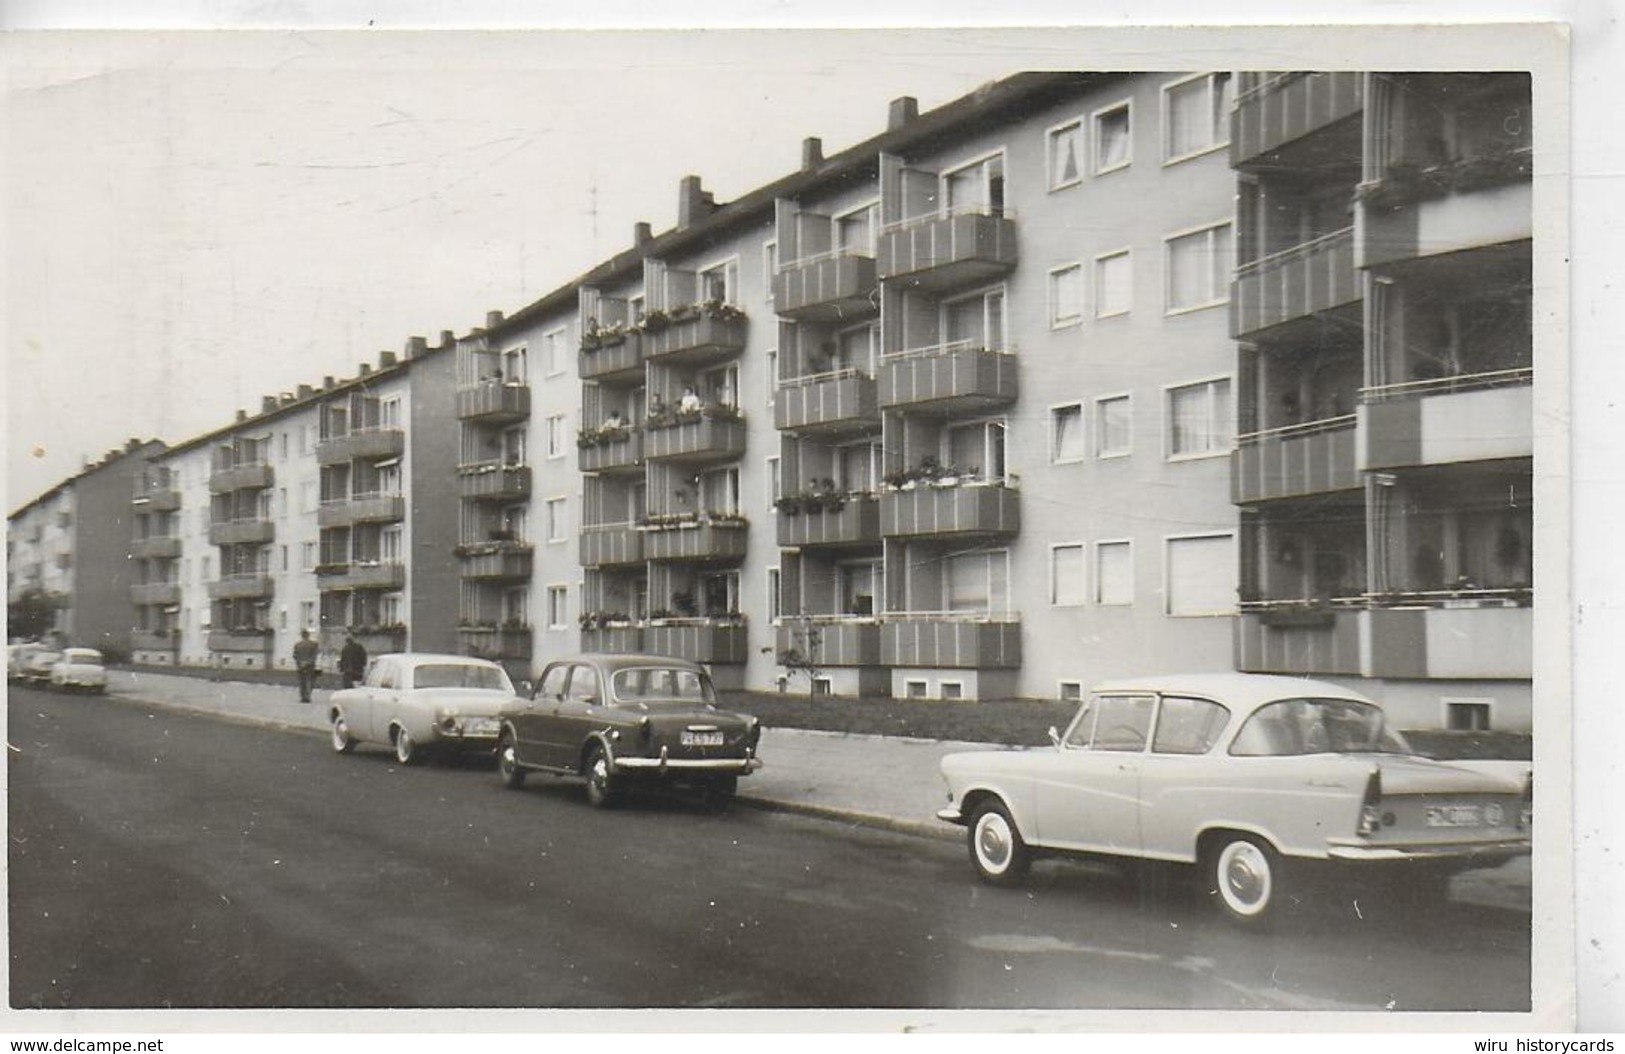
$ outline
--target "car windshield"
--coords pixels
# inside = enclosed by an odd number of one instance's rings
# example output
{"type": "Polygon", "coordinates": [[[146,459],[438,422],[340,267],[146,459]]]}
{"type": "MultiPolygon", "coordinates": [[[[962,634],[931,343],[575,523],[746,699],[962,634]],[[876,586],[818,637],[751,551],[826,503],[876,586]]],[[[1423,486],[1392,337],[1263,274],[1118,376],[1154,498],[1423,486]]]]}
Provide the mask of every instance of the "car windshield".
{"type": "Polygon", "coordinates": [[[614,698],[619,702],[636,704],[645,702],[673,700],[713,705],[714,698],[709,680],[697,671],[681,668],[659,667],[635,667],[616,671],[612,681],[614,698]]]}
{"type": "Polygon", "coordinates": [[[93,649],[68,649],[64,654],[64,661],[71,663],[84,664],[102,664],[102,656],[100,652],[93,649]]]}
{"type": "Polygon", "coordinates": [[[443,663],[416,666],[413,682],[415,688],[459,688],[482,689],[512,693],[513,689],[506,675],[500,668],[468,664],[443,663]]]}
{"type": "Polygon", "coordinates": [[[1386,729],[1382,710],[1373,704],[1352,700],[1316,698],[1297,698],[1277,701],[1263,706],[1248,718],[1230,748],[1230,754],[1249,756],[1292,756],[1325,753],[1362,753],[1366,752],[1411,753],[1402,738],[1386,729]]]}

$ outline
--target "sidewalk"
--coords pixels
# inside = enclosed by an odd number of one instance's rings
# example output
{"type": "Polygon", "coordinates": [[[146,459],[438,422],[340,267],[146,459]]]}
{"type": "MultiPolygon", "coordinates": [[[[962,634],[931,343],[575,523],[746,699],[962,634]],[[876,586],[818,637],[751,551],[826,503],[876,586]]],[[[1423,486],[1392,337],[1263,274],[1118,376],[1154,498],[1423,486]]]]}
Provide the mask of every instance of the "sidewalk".
{"type": "MultiPolygon", "coordinates": [[[[763,731],[760,751],[765,766],[740,783],[740,804],[813,816],[855,826],[882,828],[908,834],[956,841],[964,839],[962,829],[936,820],[934,814],[947,800],[937,764],[943,755],[957,751],[1003,749],[982,744],[770,728],[763,731]]],[[[179,709],[205,712],[247,723],[325,733],[328,728],[326,702],[331,689],[316,689],[313,704],[300,704],[291,673],[285,686],[115,670],[109,672],[109,696],[179,709]]],[[[1460,902],[1529,912],[1531,862],[1526,856],[1500,868],[1463,873],[1452,885],[1452,899],[1460,902]]]]}

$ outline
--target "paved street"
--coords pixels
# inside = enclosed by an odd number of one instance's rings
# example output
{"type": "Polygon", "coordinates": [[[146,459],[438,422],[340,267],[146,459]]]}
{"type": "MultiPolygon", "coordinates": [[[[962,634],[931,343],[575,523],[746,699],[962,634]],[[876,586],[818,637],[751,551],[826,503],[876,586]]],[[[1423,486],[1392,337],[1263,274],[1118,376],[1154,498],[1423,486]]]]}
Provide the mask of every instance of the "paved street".
{"type": "Polygon", "coordinates": [[[1529,915],[1459,902],[1426,913],[1395,904],[1301,914],[1272,935],[1239,932],[1178,891],[1155,897],[1117,871],[1056,862],[1039,866],[1026,890],[994,891],[973,881],[960,844],[741,806],[717,815],[678,799],[648,799],[611,814],[590,809],[576,783],[535,778],[519,793],[503,790],[491,768],[473,763],[404,770],[381,750],[337,757],[318,732],[226,721],[116,698],[74,697],[14,688],[10,697],[11,1004],[20,1007],[902,1007],[1333,1009],[1526,1009],[1529,999],[1529,915]]]}

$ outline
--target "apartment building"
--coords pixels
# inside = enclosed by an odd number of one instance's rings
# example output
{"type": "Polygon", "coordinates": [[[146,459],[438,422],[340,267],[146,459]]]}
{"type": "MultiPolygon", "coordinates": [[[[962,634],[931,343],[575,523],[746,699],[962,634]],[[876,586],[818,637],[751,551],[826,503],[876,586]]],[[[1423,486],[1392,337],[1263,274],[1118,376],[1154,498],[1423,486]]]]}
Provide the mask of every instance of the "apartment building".
{"type": "Polygon", "coordinates": [[[132,439],[8,516],[8,602],[32,591],[44,592],[57,608],[53,635],[60,644],[101,648],[121,654],[131,646],[129,607],[132,584],[141,569],[130,562],[131,494],[150,461],[165,449],[161,442],[132,439]]]}
{"type": "Polygon", "coordinates": [[[1236,662],[1240,669],[1362,678],[1407,727],[1530,728],[1533,657],[1533,427],[1531,85],[1525,74],[1242,73],[1230,156],[1238,178],[1240,225],[1231,326],[1240,346],[1235,498],[1242,511],[1241,596],[1236,662]]]}

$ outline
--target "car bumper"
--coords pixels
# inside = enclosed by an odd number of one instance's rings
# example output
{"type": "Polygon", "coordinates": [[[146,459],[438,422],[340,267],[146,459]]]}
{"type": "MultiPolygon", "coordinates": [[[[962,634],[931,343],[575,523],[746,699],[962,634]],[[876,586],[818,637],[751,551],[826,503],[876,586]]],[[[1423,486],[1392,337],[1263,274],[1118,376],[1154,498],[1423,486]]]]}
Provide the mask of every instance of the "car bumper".
{"type": "Polygon", "coordinates": [[[618,757],[614,759],[614,769],[618,772],[646,774],[651,773],[705,773],[746,775],[762,767],[762,761],[756,758],[684,759],[673,759],[663,756],[656,758],[634,757],[618,757]]]}
{"type": "Polygon", "coordinates": [[[935,814],[937,818],[946,822],[961,826],[965,825],[966,819],[957,806],[951,806],[938,810],[935,814]]]}
{"type": "Polygon", "coordinates": [[[1332,860],[1364,862],[1419,861],[1456,861],[1489,864],[1531,854],[1531,844],[1526,840],[1507,840],[1497,842],[1453,843],[1389,846],[1349,843],[1335,843],[1328,846],[1327,856],[1332,860]]]}

